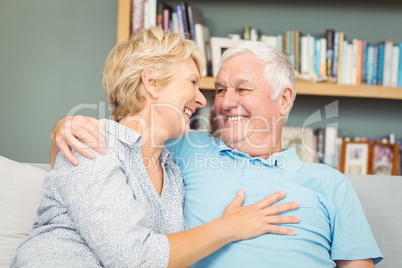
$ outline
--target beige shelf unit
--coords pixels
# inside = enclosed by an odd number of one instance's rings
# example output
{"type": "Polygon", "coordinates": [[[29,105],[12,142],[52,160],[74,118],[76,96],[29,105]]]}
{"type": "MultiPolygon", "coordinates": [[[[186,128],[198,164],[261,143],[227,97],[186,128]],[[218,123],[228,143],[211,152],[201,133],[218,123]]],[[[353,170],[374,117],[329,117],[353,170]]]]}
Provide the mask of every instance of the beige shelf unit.
{"type": "MultiPolygon", "coordinates": [[[[361,85],[357,86],[339,85],[327,82],[321,83],[313,83],[302,81],[298,81],[296,85],[297,94],[302,95],[332,96],[339,97],[373,98],[384,99],[395,99],[402,100],[402,88],[394,88],[378,86],[371,86],[361,85]]],[[[130,38],[131,1],[132,0],[119,0],[118,7],[117,38],[117,42],[121,42],[130,38]]],[[[203,77],[199,88],[209,90],[214,90],[214,77],[203,77]]]]}

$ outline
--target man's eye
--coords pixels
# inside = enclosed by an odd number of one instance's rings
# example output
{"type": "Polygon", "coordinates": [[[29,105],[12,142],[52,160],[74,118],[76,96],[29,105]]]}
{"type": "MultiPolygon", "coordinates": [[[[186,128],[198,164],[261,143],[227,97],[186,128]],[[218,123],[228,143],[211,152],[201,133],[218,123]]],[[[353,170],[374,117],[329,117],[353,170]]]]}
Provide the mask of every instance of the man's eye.
{"type": "Polygon", "coordinates": [[[244,88],[240,88],[238,89],[237,90],[238,94],[241,95],[245,95],[251,92],[251,90],[249,89],[244,88]]]}
{"type": "Polygon", "coordinates": [[[217,89],[216,91],[216,95],[221,97],[224,96],[224,95],[226,91],[226,89],[217,89]]]}

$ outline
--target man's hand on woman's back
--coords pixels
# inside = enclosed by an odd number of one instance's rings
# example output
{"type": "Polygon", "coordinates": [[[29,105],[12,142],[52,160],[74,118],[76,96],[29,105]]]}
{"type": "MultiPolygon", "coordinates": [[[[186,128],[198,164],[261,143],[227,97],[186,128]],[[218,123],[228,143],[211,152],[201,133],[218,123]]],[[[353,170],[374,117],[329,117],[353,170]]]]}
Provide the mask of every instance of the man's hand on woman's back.
{"type": "Polygon", "coordinates": [[[71,149],[73,149],[84,156],[91,159],[95,157],[95,153],[82,144],[80,140],[85,143],[100,154],[106,154],[106,142],[105,137],[101,134],[100,130],[105,131],[105,124],[94,118],[77,115],[78,116],[70,116],[60,119],[52,130],[51,137],[50,163],[52,168],[54,167],[56,156],[60,150],[69,162],[74,165],[78,165],[78,159],[72,154],[71,149]]]}

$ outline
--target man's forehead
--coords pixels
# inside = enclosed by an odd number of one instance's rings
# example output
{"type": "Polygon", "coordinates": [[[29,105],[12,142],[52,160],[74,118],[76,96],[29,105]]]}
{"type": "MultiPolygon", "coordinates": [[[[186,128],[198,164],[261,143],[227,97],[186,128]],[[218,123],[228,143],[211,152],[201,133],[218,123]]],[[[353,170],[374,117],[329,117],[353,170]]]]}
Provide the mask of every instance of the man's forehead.
{"type": "Polygon", "coordinates": [[[215,87],[226,87],[231,86],[229,87],[237,88],[243,86],[249,85],[250,83],[250,79],[246,78],[238,77],[231,76],[233,77],[227,76],[224,78],[219,78],[218,76],[215,82],[215,87]]]}

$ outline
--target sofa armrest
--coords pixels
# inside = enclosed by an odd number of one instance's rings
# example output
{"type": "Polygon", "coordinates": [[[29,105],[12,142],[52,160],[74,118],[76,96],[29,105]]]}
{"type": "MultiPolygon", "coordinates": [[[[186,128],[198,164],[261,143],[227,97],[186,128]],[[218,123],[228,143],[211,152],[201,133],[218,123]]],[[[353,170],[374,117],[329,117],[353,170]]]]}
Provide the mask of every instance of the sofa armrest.
{"type": "Polygon", "coordinates": [[[356,192],[359,198],[377,243],[385,258],[375,267],[402,267],[402,259],[400,255],[402,251],[402,176],[358,175],[346,175],[356,192]]]}

